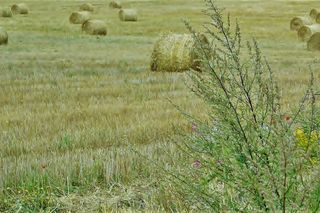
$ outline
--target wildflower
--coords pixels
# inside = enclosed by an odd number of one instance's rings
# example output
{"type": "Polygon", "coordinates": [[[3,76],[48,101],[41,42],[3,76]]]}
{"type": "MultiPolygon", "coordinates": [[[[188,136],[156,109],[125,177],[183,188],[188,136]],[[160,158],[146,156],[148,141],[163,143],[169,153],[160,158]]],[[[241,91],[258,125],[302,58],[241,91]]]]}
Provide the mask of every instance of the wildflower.
{"type": "Polygon", "coordinates": [[[200,160],[196,160],[192,163],[192,167],[196,169],[199,169],[201,167],[201,163],[200,160]]]}
{"type": "Polygon", "coordinates": [[[217,160],[217,164],[218,166],[222,166],[224,163],[224,161],[222,160],[217,160]]]}
{"type": "Polygon", "coordinates": [[[291,124],[292,120],[292,119],[289,115],[285,115],[284,114],[283,119],[286,123],[291,124]]]}
{"type": "Polygon", "coordinates": [[[316,131],[312,131],[309,139],[309,136],[305,134],[304,130],[301,128],[297,128],[294,134],[295,137],[297,141],[297,145],[302,148],[306,148],[310,145],[312,145],[316,143],[318,143],[319,139],[319,135],[316,131]]]}
{"type": "Polygon", "coordinates": [[[197,125],[194,123],[192,123],[192,127],[191,127],[193,132],[195,132],[197,129],[197,125]]]}

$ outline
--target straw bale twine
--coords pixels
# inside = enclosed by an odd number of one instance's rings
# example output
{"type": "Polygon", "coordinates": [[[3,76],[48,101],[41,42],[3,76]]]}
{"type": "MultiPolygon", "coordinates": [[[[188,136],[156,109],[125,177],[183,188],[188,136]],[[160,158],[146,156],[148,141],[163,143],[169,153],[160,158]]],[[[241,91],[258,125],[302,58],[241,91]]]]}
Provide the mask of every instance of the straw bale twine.
{"type": "Polygon", "coordinates": [[[121,9],[122,8],[121,3],[120,1],[112,1],[109,3],[109,7],[112,8],[117,9],[121,9]]]}
{"type": "MultiPolygon", "coordinates": [[[[186,71],[192,69],[199,70],[200,60],[198,60],[198,55],[196,49],[196,42],[194,39],[193,35],[189,34],[163,34],[155,43],[151,58],[151,70],[154,71],[180,72],[186,71]]],[[[207,39],[203,34],[202,40],[204,43],[208,43],[207,39]]]]}
{"type": "Polygon", "coordinates": [[[91,15],[91,13],[87,11],[76,11],[78,12],[74,12],[70,15],[69,19],[70,23],[75,24],[82,24],[88,20],[90,19],[91,15]]]}
{"type": "Polygon", "coordinates": [[[313,10],[312,8],[309,14],[311,18],[316,19],[316,18],[319,13],[318,9],[313,8],[313,10]]]}
{"type": "Polygon", "coordinates": [[[94,6],[92,4],[88,3],[83,3],[85,4],[80,5],[80,11],[86,11],[93,12],[94,10],[94,6]]]}
{"type": "Polygon", "coordinates": [[[136,10],[134,9],[121,9],[119,12],[119,17],[121,21],[137,21],[138,19],[138,15],[136,10]]]}
{"type": "Polygon", "coordinates": [[[3,45],[8,43],[8,35],[6,31],[2,28],[0,26],[0,45],[3,45]]]}
{"type": "Polygon", "coordinates": [[[19,3],[21,4],[16,4],[12,5],[11,10],[13,14],[27,14],[29,13],[29,9],[27,5],[23,3],[19,3]]]}
{"type": "Polygon", "coordinates": [[[318,50],[316,51],[320,51],[320,32],[316,32],[318,33],[314,33],[308,41],[307,44],[307,49],[313,51],[318,50]]]}
{"type": "Polygon", "coordinates": [[[103,36],[107,35],[107,30],[106,23],[104,21],[98,20],[88,20],[82,24],[82,30],[88,34],[93,35],[103,35],[103,36]]]}
{"type": "Polygon", "coordinates": [[[311,25],[315,22],[309,17],[295,17],[291,20],[290,25],[290,29],[292,30],[296,30],[296,31],[300,29],[303,25],[311,25]]]}
{"type": "Polygon", "coordinates": [[[299,40],[304,41],[308,41],[313,34],[317,32],[320,32],[320,24],[315,24],[311,25],[305,25],[301,27],[298,31],[298,36],[299,40]]]}

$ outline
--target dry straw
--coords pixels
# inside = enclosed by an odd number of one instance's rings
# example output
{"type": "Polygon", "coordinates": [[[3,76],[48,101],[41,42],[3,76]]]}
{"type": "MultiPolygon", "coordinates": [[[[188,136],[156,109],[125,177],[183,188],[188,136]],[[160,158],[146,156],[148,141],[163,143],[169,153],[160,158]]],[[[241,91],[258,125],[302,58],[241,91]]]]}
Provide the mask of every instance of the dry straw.
{"type": "Polygon", "coordinates": [[[70,23],[75,24],[82,24],[88,20],[90,19],[91,15],[91,13],[87,11],[79,11],[81,12],[77,11],[79,12],[74,12],[70,15],[69,19],[70,23]]]}
{"type": "Polygon", "coordinates": [[[111,8],[120,9],[122,8],[121,3],[120,1],[111,1],[109,4],[110,9],[111,8]]]}
{"type": "Polygon", "coordinates": [[[81,5],[80,8],[81,11],[86,11],[93,12],[94,10],[94,6],[92,4],[88,3],[85,3],[81,5]]]}
{"type": "Polygon", "coordinates": [[[138,15],[136,10],[134,9],[121,9],[119,12],[119,17],[121,21],[137,21],[138,19],[138,15]]]}
{"type": "Polygon", "coordinates": [[[320,32],[320,24],[315,24],[311,25],[305,25],[301,27],[298,31],[298,36],[299,40],[304,41],[308,41],[313,34],[317,32],[320,32]]]}
{"type": "Polygon", "coordinates": [[[13,14],[12,13],[11,8],[7,7],[3,8],[0,8],[0,13],[1,17],[12,17],[13,14]]]}
{"type": "Polygon", "coordinates": [[[93,35],[103,35],[103,36],[107,35],[107,30],[106,23],[104,21],[98,20],[88,20],[82,24],[82,30],[88,34],[93,35]]]}
{"type": "Polygon", "coordinates": [[[291,20],[290,25],[290,29],[292,30],[296,30],[296,31],[300,29],[303,25],[311,25],[315,22],[309,17],[295,17],[291,20]]]}
{"type": "Polygon", "coordinates": [[[315,50],[319,51],[320,49],[320,32],[316,32],[318,33],[313,34],[307,43],[307,46],[308,50],[315,51],[315,50]]]}
{"type": "Polygon", "coordinates": [[[13,14],[28,14],[29,12],[28,6],[26,4],[22,3],[20,4],[16,4],[12,5],[11,9],[13,14]]]}
{"type": "Polygon", "coordinates": [[[6,31],[2,28],[0,26],[0,45],[3,45],[8,43],[8,35],[6,31]]]}
{"type": "Polygon", "coordinates": [[[312,8],[309,14],[311,18],[316,19],[316,18],[319,13],[319,11],[317,9],[313,8],[313,10],[312,8]]]}
{"type": "MultiPolygon", "coordinates": [[[[153,52],[151,58],[151,70],[154,71],[180,72],[186,71],[192,69],[199,70],[199,63],[198,56],[195,45],[196,45],[196,41],[194,39],[193,35],[189,34],[163,34],[156,42],[154,46],[153,52]]],[[[209,42],[204,35],[202,41],[205,43],[209,42]]]]}

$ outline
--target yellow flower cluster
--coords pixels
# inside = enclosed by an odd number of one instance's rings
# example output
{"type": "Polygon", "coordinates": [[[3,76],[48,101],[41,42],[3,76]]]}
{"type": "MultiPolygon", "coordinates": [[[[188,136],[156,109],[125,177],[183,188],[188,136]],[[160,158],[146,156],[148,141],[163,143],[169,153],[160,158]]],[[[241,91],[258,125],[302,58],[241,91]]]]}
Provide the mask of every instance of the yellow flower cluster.
{"type": "Polygon", "coordinates": [[[319,140],[320,139],[319,134],[318,132],[314,131],[312,131],[309,139],[309,136],[305,134],[304,130],[301,128],[297,128],[294,135],[297,140],[297,145],[302,148],[307,148],[308,146],[316,144],[319,140]]]}
{"type": "MultiPolygon", "coordinates": [[[[304,149],[307,149],[308,147],[315,151],[315,145],[317,145],[320,138],[320,134],[316,131],[312,131],[310,135],[311,136],[306,135],[306,134],[302,128],[297,128],[294,133],[297,143],[298,146],[304,149]]],[[[317,158],[315,157],[310,157],[310,161],[312,165],[313,164],[317,163],[317,158]]]]}

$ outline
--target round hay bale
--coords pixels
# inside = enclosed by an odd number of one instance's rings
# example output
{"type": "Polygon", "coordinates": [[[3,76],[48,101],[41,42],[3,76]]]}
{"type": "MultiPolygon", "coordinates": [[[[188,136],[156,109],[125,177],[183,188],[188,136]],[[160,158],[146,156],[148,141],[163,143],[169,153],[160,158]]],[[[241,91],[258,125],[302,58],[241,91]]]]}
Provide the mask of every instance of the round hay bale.
{"type": "Polygon", "coordinates": [[[320,51],[320,32],[316,32],[318,33],[314,33],[308,41],[307,44],[307,49],[311,51],[320,51]]]}
{"type": "Polygon", "coordinates": [[[316,18],[319,13],[319,11],[317,9],[313,8],[313,10],[312,8],[309,14],[311,18],[316,19],[316,18]]]}
{"type": "Polygon", "coordinates": [[[299,40],[304,41],[308,41],[313,34],[317,32],[320,32],[320,24],[315,24],[311,25],[305,25],[301,27],[298,31],[298,36],[299,40]]]}
{"type": "Polygon", "coordinates": [[[83,3],[85,4],[80,5],[80,11],[86,11],[93,12],[94,10],[94,6],[92,4],[88,3],[83,3]]]}
{"type": "Polygon", "coordinates": [[[121,9],[122,8],[121,3],[120,1],[112,1],[109,3],[109,7],[112,8],[117,9],[121,9]]]}
{"type": "Polygon", "coordinates": [[[0,45],[4,45],[8,43],[8,35],[6,31],[2,28],[0,26],[0,45]]]}
{"type": "Polygon", "coordinates": [[[29,9],[27,5],[23,3],[19,4],[16,4],[12,5],[11,10],[13,14],[27,14],[29,13],[29,9]]]}
{"type": "Polygon", "coordinates": [[[316,23],[320,23],[320,13],[317,14],[315,19],[316,23]]]}
{"type": "Polygon", "coordinates": [[[76,11],[78,12],[74,12],[70,15],[69,19],[70,23],[75,24],[82,24],[90,19],[91,15],[91,13],[87,11],[76,11]]]}
{"type": "Polygon", "coordinates": [[[0,16],[3,17],[12,17],[13,14],[12,13],[11,8],[7,7],[5,8],[1,8],[0,11],[0,16]]]}
{"type": "MultiPolygon", "coordinates": [[[[191,70],[189,69],[199,70],[199,65],[198,55],[196,49],[196,42],[194,39],[193,35],[189,34],[163,34],[155,43],[151,58],[151,71],[181,72],[191,70]]],[[[203,43],[208,43],[207,39],[204,35],[200,35],[203,43]]]]}
{"type": "Polygon", "coordinates": [[[88,20],[82,24],[82,30],[88,34],[93,35],[99,35],[106,36],[107,34],[107,30],[106,23],[104,21],[98,20],[88,20]]]}
{"type": "Polygon", "coordinates": [[[300,29],[303,25],[311,25],[315,22],[309,17],[295,17],[291,20],[290,25],[290,29],[292,30],[296,30],[296,31],[300,29]]]}
{"type": "Polygon", "coordinates": [[[121,21],[137,21],[138,19],[138,15],[136,10],[134,9],[121,9],[119,12],[119,17],[121,21]]]}

